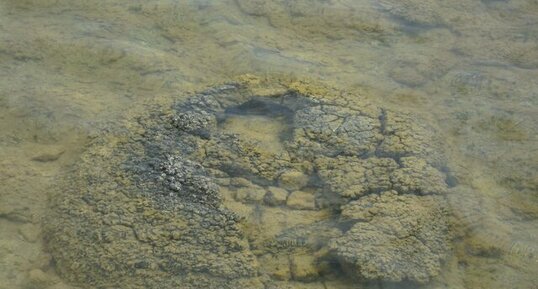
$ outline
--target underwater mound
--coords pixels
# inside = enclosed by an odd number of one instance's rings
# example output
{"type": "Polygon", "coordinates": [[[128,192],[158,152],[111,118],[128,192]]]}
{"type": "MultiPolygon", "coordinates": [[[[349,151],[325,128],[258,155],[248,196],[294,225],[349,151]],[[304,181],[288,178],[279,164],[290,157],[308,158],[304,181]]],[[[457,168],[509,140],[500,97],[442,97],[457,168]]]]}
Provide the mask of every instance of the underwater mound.
{"type": "Polygon", "coordinates": [[[126,114],[125,120],[94,140],[76,166],[74,172],[61,181],[57,194],[52,199],[52,213],[47,220],[47,243],[60,275],[74,283],[95,288],[278,288],[282,282],[294,282],[308,285],[334,279],[350,282],[408,282],[423,285],[439,274],[450,249],[450,235],[447,204],[444,195],[449,186],[441,144],[432,128],[416,117],[372,105],[362,96],[304,82],[289,83],[246,78],[240,81],[217,86],[178,100],[143,105],[126,114]]]}

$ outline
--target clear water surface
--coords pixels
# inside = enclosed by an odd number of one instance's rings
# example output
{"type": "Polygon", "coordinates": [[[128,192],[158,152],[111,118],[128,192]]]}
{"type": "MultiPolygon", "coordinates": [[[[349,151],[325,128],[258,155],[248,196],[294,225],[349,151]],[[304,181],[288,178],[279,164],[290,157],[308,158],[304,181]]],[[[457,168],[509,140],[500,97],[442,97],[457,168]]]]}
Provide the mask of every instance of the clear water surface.
{"type": "MultiPolygon", "coordinates": [[[[154,0],[148,1],[0,0],[0,288],[79,288],[56,275],[54,261],[45,249],[42,232],[42,219],[47,213],[47,193],[57,188],[53,180],[66,173],[103,124],[114,124],[129,105],[160,96],[174,96],[247,73],[298,79],[310,79],[338,87],[359,89],[380,105],[408,111],[439,126],[454,173],[460,182],[472,187],[480,200],[467,213],[477,221],[476,236],[471,235],[455,244],[457,254],[447,262],[447,272],[436,288],[536,288],[538,280],[538,2],[534,0],[275,0],[154,0]]],[[[311,283],[289,282],[290,288],[362,288],[360,284],[349,281],[331,282],[322,281],[311,283]]],[[[263,116],[250,122],[236,116],[223,126],[232,130],[250,130],[265,123],[263,116]]],[[[275,151],[282,149],[262,130],[252,135],[275,151]]],[[[263,128],[269,132],[278,128],[276,123],[263,128]]]]}

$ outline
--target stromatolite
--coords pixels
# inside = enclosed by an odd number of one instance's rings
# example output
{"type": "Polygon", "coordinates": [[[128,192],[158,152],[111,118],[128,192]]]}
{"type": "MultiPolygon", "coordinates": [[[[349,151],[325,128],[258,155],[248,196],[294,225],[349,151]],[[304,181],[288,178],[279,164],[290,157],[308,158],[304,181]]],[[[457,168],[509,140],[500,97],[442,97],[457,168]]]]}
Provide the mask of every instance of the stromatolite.
{"type": "Polygon", "coordinates": [[[125,126],[95,141],[83,155],[74,172],[62,182],[65,188],[53,198],[53,212],[48,219],[47,242],[61,275],[75,283],[102,288],[260,288],[271,285],[273,278],[313,282],[319,278],[317,271],[338,271],[338,266],[328,268],[323,265],[337,260],[350,277],[365,280],[426,282],[438,274],[449,247],[444,194],[447,187],[442,150],[432,128],[406,114],[376,107],[360,96],[327,89],[316,90],[302,84],[279,84],[280,89],[270,93],[259,93],[261,85],[238,82],[215,87],[169,105],[151,105],[139,110],[141,114],[127,117],[125,126]],[[268,256],[291,256],[290,274],[285,276],[257,260],[267,260],[268,256]]]}

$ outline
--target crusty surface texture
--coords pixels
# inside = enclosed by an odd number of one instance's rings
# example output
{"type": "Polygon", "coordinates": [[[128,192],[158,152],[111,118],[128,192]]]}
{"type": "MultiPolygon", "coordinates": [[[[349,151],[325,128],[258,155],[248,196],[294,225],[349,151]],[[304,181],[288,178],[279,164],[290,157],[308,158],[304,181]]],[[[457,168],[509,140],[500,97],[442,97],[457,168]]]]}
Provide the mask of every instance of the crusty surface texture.
{"type": "Polygon", "coordinates": [[[52,199],[53,210],[47,221],[47,243],[61,275],[74,283],[101,288],[258,288],[277,286],[281,280],[290,278],[297,282],[316,282],[324,274],[344,274],[336,267],[326,265],[338,260],[347,278],[361,280],[426,282],[438,275],[449,249],[444,196],[447,189],[446,177],[441,168],[444,163],[441,143],[435,137],[435,130],[411,115],[376,107],[360,95],[302,81],[287,81],[244,76],[236,82],[219,85],[177,100],[153,100],[127,113],[123,123],[116,124],[94,140],[72,172],[60,181],[61,189],[52,199]],[[289,260],[289,264],[275,265],[274,260],[289,260]]]}

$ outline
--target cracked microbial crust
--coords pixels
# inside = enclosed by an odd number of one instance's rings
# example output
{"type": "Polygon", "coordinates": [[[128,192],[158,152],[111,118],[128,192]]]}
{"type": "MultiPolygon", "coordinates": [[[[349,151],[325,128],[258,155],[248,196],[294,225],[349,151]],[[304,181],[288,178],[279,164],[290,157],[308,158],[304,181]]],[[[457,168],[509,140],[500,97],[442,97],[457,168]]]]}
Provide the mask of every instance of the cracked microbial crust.
{"type": "Polygon", "coordinates": [[[315,281],[320,270],[324,263],[336,258],[349,276],[367,280],[396,281],[407,280],[422,283],[437,275],[448,248],[443,195],[447,187],[444,175],[439,169],[444,163],[439,143],[435,140],[431,128],[410,116],[375,107],[359,96],[299,82],[280,84],[278,89],[272,90],[248,77],[243,82],[224,85],[204,91],[172,105],[153,105],[142,109],[148,113],[135,113],[117,135],[107,135],[93,144],[84,155],[75,172],[63,182],[67,190],[54,198],[54,207],[47,226],[47,241],[62,276],[76,283],[99,287],[132,288],[158,288],[178,286],[182,288],[260,288],[274,285],[272,281],[290,278],[300,281],[315,281]],[[267,258],[279,260],[291,253],[289,268],[276,271],[257,261],[267,258]],[[283,219],[288,224],[276,229],[263,222],[283,219]],[[358,217],[368,206],[373,206],[372,215],[358,217]],[[263,127],[251,126],[262,120],[263,127]],[[376,249],[367,253],[364,248],[376,249]]]}
{"type": "Polygon", "coordinates": [[[447,251],[448,237],[448,225],[446,220],[445,201],[437,196],[398,195],[397,191],[389,191],[376,195],[370,195],[342,206],[342,218],[355,223],[343,237],[333,240],[330,246],[349,273],[368,279],[381,279],[393,282],[411,280],[421,283],[426,283],[434,276],[439,274],[442,262],[447,251]]]}

